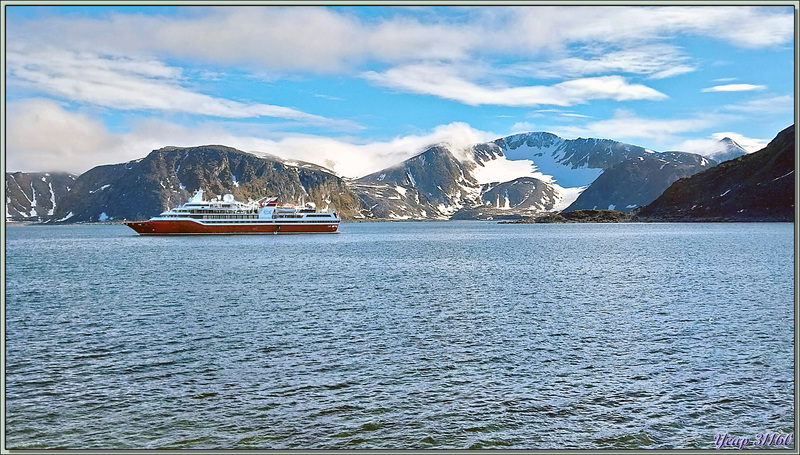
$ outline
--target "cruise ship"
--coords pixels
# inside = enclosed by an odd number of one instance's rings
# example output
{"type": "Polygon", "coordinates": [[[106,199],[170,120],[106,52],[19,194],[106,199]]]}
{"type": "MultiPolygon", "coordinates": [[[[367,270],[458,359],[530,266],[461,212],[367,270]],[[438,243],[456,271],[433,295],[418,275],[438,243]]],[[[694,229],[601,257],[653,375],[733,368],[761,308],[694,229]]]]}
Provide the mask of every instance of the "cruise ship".
{"type": "Polygon", "coordinates": [[[246,203],[235,200],[232,194],[227,194],[208,201],[203,199],[203,192],[201,188],[187,203],[166,211],[146,221],[124,223],[141,235],[182,235],[205,234],[278,234],[301,233],[336,233],[341,219],[335,211],[317,211],[314,204],[310,203],[300,206],[277,204],[277,197],[264,198],[260,201],[246,203]]]}

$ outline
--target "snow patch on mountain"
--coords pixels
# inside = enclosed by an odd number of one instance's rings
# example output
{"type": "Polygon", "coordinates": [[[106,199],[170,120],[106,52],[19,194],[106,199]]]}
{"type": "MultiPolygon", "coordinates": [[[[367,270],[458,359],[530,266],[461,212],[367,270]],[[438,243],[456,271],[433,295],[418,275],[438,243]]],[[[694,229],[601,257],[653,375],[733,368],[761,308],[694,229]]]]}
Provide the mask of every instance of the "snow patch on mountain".
{"type": "Polygon", "coordinates": [[[575,202],[580,195],[588,186],[576,187],[571,187],[565,188],[558,185],[554,184],[555,189],[557,190],[558,200],[551,209],[553,211],[561,211],[565,209],[575,202]]]}
{"type": "MultiPolygon", "coordinates": [[[[50,191],[50,195],[51,207],[48,211],[48,216],[52,216],[54,213],[56,206],[56,198],[54,188],[53,190],[52,182],[48,182],[48,186],[50,191]]],[[[44,177],[43,180],[44,182],[44,177]]]]}
{"type": "MultiPolygon", "coordinates": [[[[90,190],[89,193],[92,194],[97,192],[102,191],[110,187],[111,185],[109,184],[108,184],[101,186],[101,187],[94,190],[90,190]]],[[[163,182],[162,185],[163,187],[163,182]]]]}
{"type": "Polygon", "coordinates": [[[531,160],[540,174],[551,176],[549,181],[559,184],[562,188],[588,186],[603,172],[603,168],[590,168],[588,162],[589,158],[588,154],[581,158],[577,165],[569,163],[572,156],[565,140],[556,136],[549,137],[541,133],[533,133],[526,135],[515,135],[504,141],[503,153],[510,160],[531,160]]]}
{"type": "Polygon", "coordinates": [[[476,160],[475,165],[471,172],[472,176],[478,184],[484,184],[510,181],[522,177],[532,177],[547,182],[552,182],[552,177],[537,171],[537,167],[534,162],[528,159],[516,160],[509,160],[504,156],[498,156],[496,158],[484,161],[476,160]]]}
{"type": "Polygon", "coordinates": [[[70,211],[66,216],[55,221],[60,222],[65,221],[73,217],[74,215],[74,213],[70,211]]]}

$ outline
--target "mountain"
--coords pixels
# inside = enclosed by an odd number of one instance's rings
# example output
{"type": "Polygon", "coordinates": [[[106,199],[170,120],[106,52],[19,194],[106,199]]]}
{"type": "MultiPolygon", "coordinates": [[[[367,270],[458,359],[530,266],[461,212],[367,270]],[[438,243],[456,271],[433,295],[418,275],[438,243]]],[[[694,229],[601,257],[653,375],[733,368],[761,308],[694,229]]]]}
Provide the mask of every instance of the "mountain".
{"type": "Polygon", "coordinates": [[[585,209],[607,209],[623,211],[629,211],[652,202],[667,188],[679,178],[687,177],[717,164],[716,162],[699,155],[681,152],[653,152],[625,160],[606,169],[564,212],[585,209]]]}
{"type": "Polygon", "coordinates": [[[746,150],[733,140],[727,137],[725,137],[718,141],[713,149],[703,155],[718,162],[727,161],[747,154],[746,150]]]}
{"type": "Polygon", "coordinates": [[[220,145],[196,147],[167,147],[153,151],[144,158],[126,163],[95,167],[78,177],[55,211],[55,221],[102,221],[120,219],[145,219],[184,202],[200,187],[211,197],[230,193],[240,200],[257,199],[267,195],[276,195],[285,202],[313,201],[319,208],[334,207],[345,216],[358,216],[360,206],[357,196],[350,191],[343,180],[324,168],[308,163],[284,161],[274,157],[260,157],[220,145]]]}
{"type": "Polygon", "coordinates": [[[723,163],[687,178],[676,181],[656,200],[638,211],[638,217],[643,220],[688,221],[793,221],[795,202],[795,129],[793,125],[779,133],[764,149],[723,163]]]}
{"type": "Polygon", "coordinates": [[[368,218],[407,219],[488,219],[509,215],[554,210],[564,197],[564,189],[553,183],[551,177],[538,173],[528,160],[512,161],[506,159],[500,146],[493,142],[475,145],[459,151],[448,144],[438,144],[399,164],[352,181],[351,186],[360,197],[365,208],[363,215],[368,218]]]}
{"type": "Polygon", "coordinates": [[[658,153],[636,146],[606,139],[584,139],[566,140],[546,131],[514,135],[458,150],[447,144],[439,144],[404,162],[353,181],[351,187],[360,196],[365,208],[364,216],[368,218],[411,219],[426,218],[449,219],[485,219],[530,216],[537,213],[567,209],[618,207],[625,211],[650,202],[674,181],[715,164],[699,155],[680,152],[658,153]]]}
{"type": "Polygon", "coordinates": [[[351,186],[361,199],[366,209],[363,213],[368,218],[402,219],[415,218],[433,218],[446,219],[461,207],[475,202],[479,195],[479,189],[475,181],[451,152],[446,144],[441,144],[429,148],[422,153],[399,164],[353,181],[351,186]]]}
{"type": "Polygon", "coordinates": [[[534,132],[514,135],[494,141],[500,148],[508,160],[531,160],[539,173],[551,176],[556,183],[565,188],[584,187],[590,184],[606,169],[631,158],[648,155],[654,152],[641,147],[606,139],[588,139],[582,138],[567,140],[553,134],[544,132],[534,132]]]}
{"type": "Polygon", "coordinates": [[[63,198],[75,183],[76,176],[66,173],[30,173],[17,172],[13,173],[6,173],[5,180],[6,202],[6,220],[43,222],[52,219],[63,198]]]}

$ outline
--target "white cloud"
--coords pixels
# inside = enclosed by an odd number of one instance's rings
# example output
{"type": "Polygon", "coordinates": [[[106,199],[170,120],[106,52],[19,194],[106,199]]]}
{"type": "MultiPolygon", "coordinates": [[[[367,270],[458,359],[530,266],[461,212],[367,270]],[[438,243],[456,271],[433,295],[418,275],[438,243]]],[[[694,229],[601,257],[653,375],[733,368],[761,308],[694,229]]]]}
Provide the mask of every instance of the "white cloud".
{"type": "Polygon", "coordinates": [[[528,132],[537,131],[538,126],[536,124],[529,122],[516,122],[511,126],[511,130],[509,135],[528,132]]]}
{"type": "Polygon", "coordinates": [[[568,106],[585,103],[597,99],[612,99],[617,101],[638,100],[657,100],[668,98],[664,94],[641,84],[632,84],[620,76],[603,76],[570,80],[552,85],[521,86],[513,87],[498,85],[484,86],[465,79],[461,76],[465,71],[452,65],[418,64],[392,68],[382,73],[372,71],[364,73],[364,77],[374,83],[388,87],[409,92],[436,96],[461,102],[470,105],[530,106],[547,105],[568,106]]]}
{"type": "Polygon", "coordinates": [[[366,142],[341,138],[333,138],[310,135],[292,135],[272,140],[253,138],[230,137],[226,140],[235,147],[245,150],[263,152],[286,158],[296,159],[319,164],[327,167],[344,176],[353,178],[360,177],[399,163],[424,151],[428,146],[439,143],[449,143],[456,153],[473,144],[488,141],[497,137],[492,133],[477,130],[464,123],[456,122],[438,126],[427,132],[396,137],[389,140],[366,142]]]}
{"type": "Polygon", "coordinates": [[[701,114],[686,118],[658,119],[640,117],[628,110],[618,109],[612,118],[590,122],[582,126],[568,126],[556,127],[554,133],[568,137],[574,137],[578,136],[589,137],[612,138],[616,140],[639,140],[643,139],[652,142],[667,144],[674,141],[677,135],[683,133],[702,130],[718,123],[722,120],[723,116],[711,114],[701,114]]]}
{"type": "Polygon", "coordinates": [[[117,154],[118,138],[107,130],[102,123],[84,114],[69,112],[56,102],[45,99],[28,99],[7,104],[6,135],[6,170],[11,171],[58,171],[81,172],[97,165],[130,160],[133,157],[117,154]]]}
{"type": "Polygon", "coordinates": [[[6,162],[8,171],[63,171],[81,173],[97,165],[125,162],[145,156],[152,150],[167,146],[194,146],[208,144],[222,144],[253,153],[265,153],[288,159],[307,161],[328,167],[344,177],[359,177],[398,163],[423,151],[429,145],[445,142],[451,144],[457,151],[473,144],[490,140],[496,137],[493,133],[477,130],[464,123],[441,125],[420,134],[403,136],[383,141],[365,142],[347,138],[333,138],[310,135],[285,135],[268,138],[232,133],[224,124],[209,122],[190,127],[154,119],[139,121],[127,133],[112,133],[102,124],[88,115],[69,111],[54,101],[43,99],[28,99],[9,103],[6,146],[6,162]]]}
{"type": "Polygon", "coordinates": [[[232,118],[261,117],[277,117],[319,125],[336,125],[354,127],[344,122],[330,119],[291,108],[257,103],[246,103],[210,96],[187,89],[181,85],[181,70],[151,59],[116,58],[89,53],[82,53],[53,49],[27,51],[23,48],[7,51],[7,75],[11,82],[40,90],[51,95],[82,103],[123,110],[151,110],[177,112],[232,118]]]}
{"type": "Polygon", "coordinates": [[[279,71],[339,72],[349,70],[370,58],[382,61],[402,61],[412,58],[454,58],[465,55],[479,43],[481,37],[469,33],[470,27],[457,24],[423,24],[419,20],[398,14],[389,19],[367,20],[327,8],[305,7],[249,6],[243,7],[226,7],[183,9],[191,13],[174,17],[115,13],[96,18],[78,17],[27,20],[9,24],[12,37],[30,42],[63,46],[74,49],[90,49],[114,55],[155,54],[194,59],[216,64],[237,64],[252,68],[266,68],[279,71]],[[70,36],[69,42],[63,42],[62,36],[70,36]]]}
{"type": "Polygon", "coordinates": [[[702,138],[700,139],[689,139],[682,142],[675,148],[678,150],[698,154],[712,158],[716,155],[725,151],[721,144],[716,139],[702,138]]]}
{"type": "Polygon", "coordinates": [[[705,88],[700,91],[703,92],[734,92],[745,91],[762,90],[766,89],[766,85],[740,84],[725,84],[727,85],[722,85],[705,88]]]}
{"type": "MultiPolygon", "coordinates": [[[[638,47],[651,45],[681,34],[706,36],[743,47],[758,48],[790,44],[794,36],[793,7],[697,6],[676,7],[546,6],[528,6],[517,7],[453,8],[449,11],[466,14],[442,15],[433,19],[418,19],[410,14],[425,17],[426,8],[396,8],[388,17],[364,19],[328,8],[260,6],[187,8],[178,17],[114,13],[94,18],[76,16],[26,19],[7,23],[9,42],[18,40],[83,49],[114,55],[152,54],[195,59],[217,64],[241,64],[278,70],[332,72],[349,71],[370,60],[393,64],[405,64],[427,60],[465,60],[488,54],[550,51],[581,43],[614,46],[623,49],[605,58],[594,60],[603,65],[628,67],[632,71],[664,78],[670,71],[685,72],[691,69],[674,50],[663,53],[667,48],[650,47],[655,53],[651,61],[631,61],[638,47]]],[[[563,62],[582,72],[589,61],[577,60],[563,62]]]]}
{"type": "Polygon", "coordinates": [[[575,56],[556,58],[551,61],[538,63],[526,63],[516,64],[502,70],[509,74],[521,76],[551,78],[578,77],[614,73],[623,73],[640,74],[648,76],[652,79],[659,79],[695,71],[695,66],[689,63],[689,58],[674,46],[659,44],[644,45],[640,44],[635,47],[609,51],[603,47],[599,49],[589,49],[590,53],[599,55],[582,57],[575,56]]]}
{"type": "Polygon", "coordinates": [[[792,41],[794,34],[793,7],[703,6],[631,7],[597,6],[582,7],[566,6],[548,7],[523,7],[504,10],[504,14],[497,14],[506,21],[502,30],[519,30],[523,33],[506,35],[506,46],[533,49],[545,46],[557,48],[569,43],[588,42],[621,43],[632,43],[655,40],[683,33],[710,37],[743,47],[754,48],[782,45],[792,41]]]}
{"type": "Polygon", "coordinates": [[[750,114],[767,114],[792,112],[795,107],[795,100],[793,95],[778,95],[761,98],[753,99],[742,103],[727,105],[723,107],[729,111],[744,112],[750,114]]]}

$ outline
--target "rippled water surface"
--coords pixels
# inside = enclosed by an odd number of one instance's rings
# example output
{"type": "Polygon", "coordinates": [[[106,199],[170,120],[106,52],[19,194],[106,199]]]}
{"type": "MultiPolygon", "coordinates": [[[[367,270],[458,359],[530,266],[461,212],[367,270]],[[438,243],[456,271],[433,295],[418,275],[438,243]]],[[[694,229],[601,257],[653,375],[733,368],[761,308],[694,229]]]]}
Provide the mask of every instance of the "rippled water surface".
{"type": "Polygon", "coordinates": [[[7,448],[344,448],[348,449],[403,448],[713,448],[715,433],[754,438],[757,433],[794,431],[793,224],[656,224],[500,225],[489,222],[410,222],[406,223],[344,223],[338,235],[140,237],[124,226],[8,227],[6,232],[7,448]]]}

